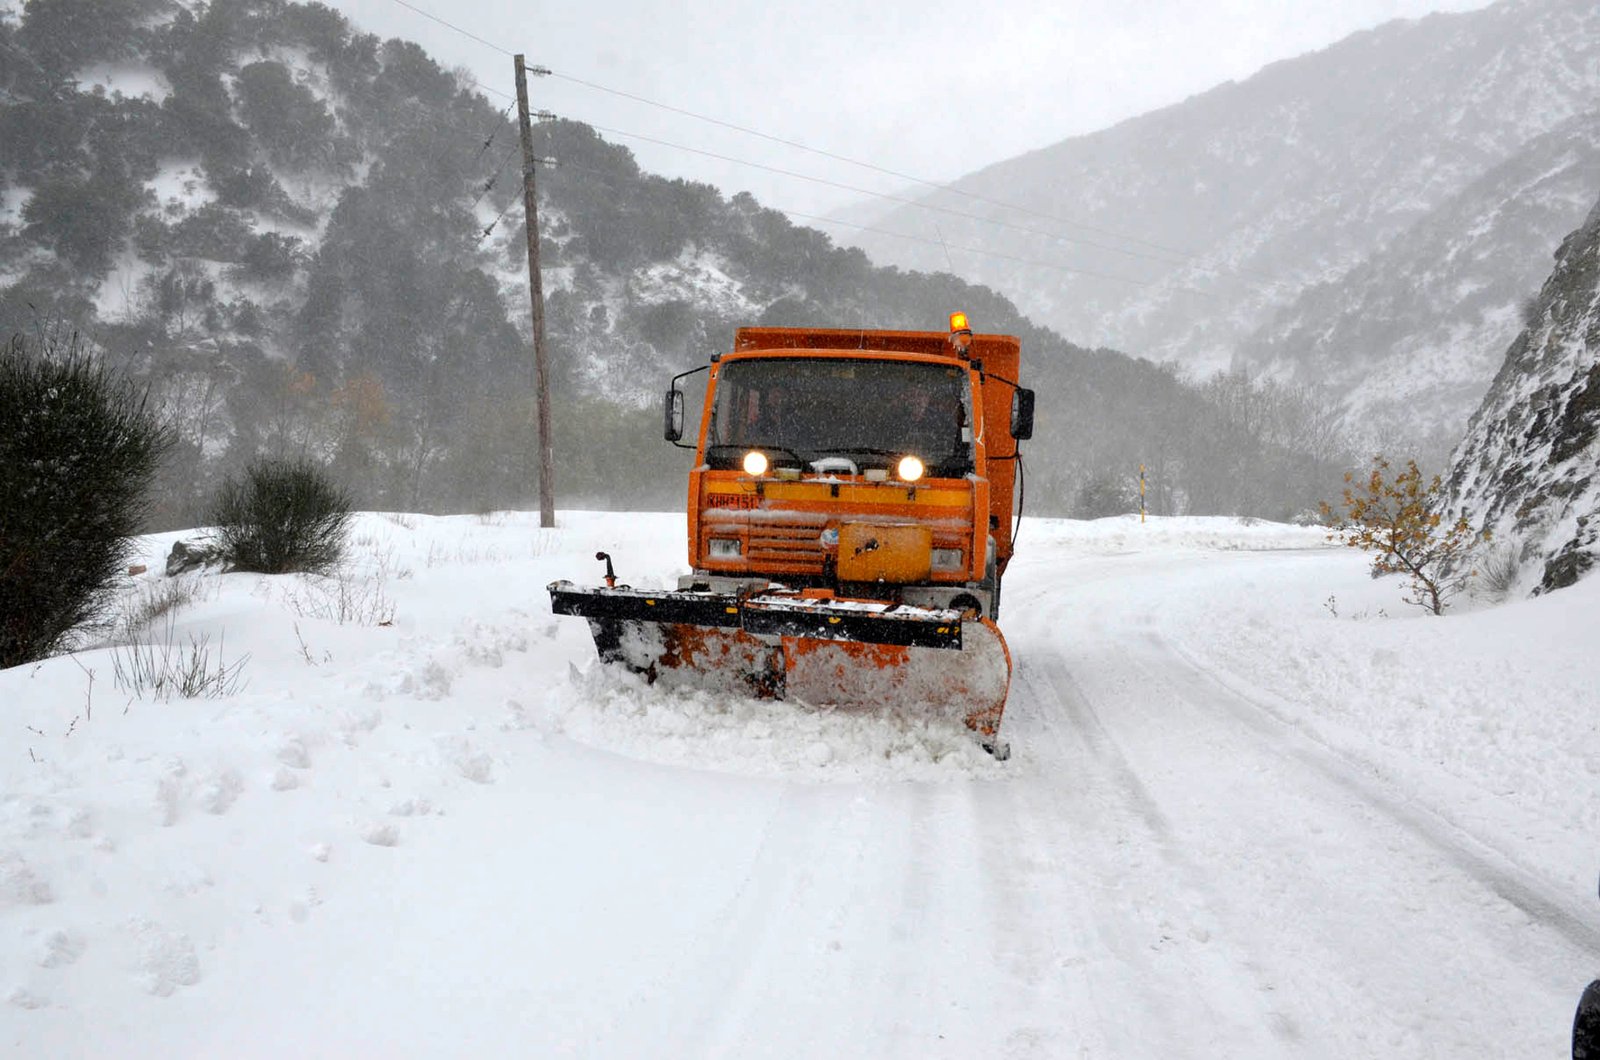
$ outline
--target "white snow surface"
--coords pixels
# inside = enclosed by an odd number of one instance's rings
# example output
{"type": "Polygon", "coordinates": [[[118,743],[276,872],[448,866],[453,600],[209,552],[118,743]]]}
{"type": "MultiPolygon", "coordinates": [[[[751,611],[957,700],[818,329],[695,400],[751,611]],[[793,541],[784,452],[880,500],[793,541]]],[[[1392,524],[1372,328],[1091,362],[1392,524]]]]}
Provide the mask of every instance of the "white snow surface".
{"type": "MultiPolygon", "coordinates": [[[[1014,757],[997,764],[965,732],[919,720],[914,705],[857,713],[657,689],[599,666],[584,622],[549,614],[547,581],[597,581],[596,549],[613,553],[623,582],[660,587],[684,572],[683,515],[562,512],[553,531],[525,513],[451,517],[361,515],[339,577],[191,574],[196,600],[137,639],[208,644],[215,660],[242,661],[242,686],[224,697],[162,700],[118,687],[114,646],[0,673],[0,1045],[29,1056],[282,1056],[1393,1057],[1561,1055],[1578,992],[1600,969],[1595,837],[1600,828],[1600,661],[1592,651],[1600,578],[1538,599],[1432,617],[1401,604],[1402,588],[1312,529],[1221,519],[1025,521],[1000,616],[1016,666],[1004,728],[1014,757]]],[[[169,533],[140,541],[150,572],[128,579],[129,601],[160,591],[169,533]]]]}
{"type": "Polygon", "coordinates": [[[155,68],[140,63],[126,62],[103,62],[94,64],[78,72],[76,78],[81,88],[89,92],[99,87],[110,93],[130,98],[145,97],[158,104],[163,102],[172,94],[172,86],[163,73],[155,68]]]}

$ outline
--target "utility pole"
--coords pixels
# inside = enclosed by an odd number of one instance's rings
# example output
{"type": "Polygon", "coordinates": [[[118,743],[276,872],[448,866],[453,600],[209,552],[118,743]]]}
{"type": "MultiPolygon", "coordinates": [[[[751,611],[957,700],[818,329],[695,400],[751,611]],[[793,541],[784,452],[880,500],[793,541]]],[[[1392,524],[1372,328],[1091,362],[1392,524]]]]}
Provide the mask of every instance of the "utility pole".
{"type": "MultiPolygon", "coordinates": [[[[539,252],[539,236],[535,176],[536,160],[533,148],[524,56],[518,53],[514,58],[523,168],[523,180],[537,399],[538,438],[540,470],[539,481],[540,525],[545,528],[554,527],[553,470],[553,452],[550,427],[549,378],[539,252]]],[[[547,75],[549,70],[542,67],[533,67],[535,75],[547,75]]]]}

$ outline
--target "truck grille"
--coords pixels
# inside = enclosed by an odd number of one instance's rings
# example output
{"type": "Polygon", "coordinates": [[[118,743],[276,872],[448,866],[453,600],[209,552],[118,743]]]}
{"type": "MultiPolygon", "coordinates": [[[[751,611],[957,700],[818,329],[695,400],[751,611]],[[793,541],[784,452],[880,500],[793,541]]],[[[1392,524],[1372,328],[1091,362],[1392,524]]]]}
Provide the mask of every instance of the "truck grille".
{"type": "Polygon", "coordinates": [[[752,522],[749,526],[749,549],[748,560],[752,569],[761,570],[768,564],[780,564],[789,569],[798,569],[806,573],[822,573],[824,565],[824,553],[820,538],[826,520],[820,517],[813,520],[800,516],[795,519],[779,523],[752,522]]]}

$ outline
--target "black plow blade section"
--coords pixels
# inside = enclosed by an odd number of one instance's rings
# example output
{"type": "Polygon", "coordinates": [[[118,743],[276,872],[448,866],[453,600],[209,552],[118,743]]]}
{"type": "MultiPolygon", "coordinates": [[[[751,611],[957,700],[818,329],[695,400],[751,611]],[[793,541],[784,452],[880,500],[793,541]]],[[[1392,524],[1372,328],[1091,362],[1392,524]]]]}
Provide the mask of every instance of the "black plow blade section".
{"type": "Polygon", "coordinates": [[[569,582],[559,581],[548,585],[553,613],[596,619],[615,619],[729,628],[741,628],[740,609],[736,598],[719,594],[664,591],[655,593],[623,588],[580,588],[569,582]]]}
{"type": "Polygon", "coordinates": [[[594,619],[690,625],[709,628],[738,629],[755,636],[784,637],[957,650],[962,648],[962,622],[958,611],[903,608],[863,601],[810,600],[794,595],[764,595],[742,598],[727,594],[681,591],[652,592],[620,588],[582,588],[560,580],[549,585],[553,613],[594,619]]]}
{"type": "Polygon", "coordinates": [[[749,633],[831,640],[960,650],[961,646],[961,620],[955,613],[946,611],[933,612],[916,609],[904,612],[860,609],[849,604],[820,604],[813,606],[808,602],[755,598],[745,602],[743,628],[749,633]]]}

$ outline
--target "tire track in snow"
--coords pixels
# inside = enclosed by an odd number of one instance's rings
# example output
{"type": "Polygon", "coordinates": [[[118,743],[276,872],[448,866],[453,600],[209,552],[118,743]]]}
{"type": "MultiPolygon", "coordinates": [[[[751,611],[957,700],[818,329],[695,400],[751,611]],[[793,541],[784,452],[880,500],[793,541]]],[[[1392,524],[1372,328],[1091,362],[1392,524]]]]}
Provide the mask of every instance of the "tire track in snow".
{"type": "Polygon", "coordinates": [[[922,948],[928,940],[919,921],[930,894],[917,836],[926,833],[927,810],[914,785],[882,789],[796,784],[787,787],[740,885],[706,931],[706,945],[689,963],[679,989],[692,982],[695,994],[682,998],[694,1012],[683,1034],[673,1036],[687,1055],[743,1057],[769,1050],[774,1042],[807,1042],[808,1051],[854,1055],[926,1055],[907,998],[915,1001],[930,963],[922,948]]]}
{"type": "Polygon", "coordinates": [[[1127,1023],[1130,1003],[1141,1009],[1137,1036],[1110,1049],[1110,1055],[1154,1055],[1167,1048],[1174,1055],[1282,1056],[1287,1052],[1307,1055],[1298,1022],[1278,1005],[1254,958],[1235,955],[1236,943],[1220,929],[1229,909],[1201,869],[1185,856],[1180,836],[1069,673],[1064,657],[1050,648],[1030,653],[1019,672],[1040,726],[1033,736],[1046,783],[1020,789],[1032,808],[1016,815],[1034,849],[1070,842],[1095,946],[1117,960],[1117,975],[1136,996],[1132,998],[1089,977],[1101,1024],[1114,1027],[1127,1023]],[[1110,917],[1096,900],[1108,896],[1122,901],[1110,917]],[[1152,987],[1166,979],[1171,989],[1152,987]]]}
{"type": "MultiPolygon", "coordinates": [[[[1107,732],[1128,743],[1122,752],[1183,838],[1188,859],[1229,896],[1218,912],[1261,958],[1254,962],[1279,997],[1302,1013],[1308,1039],[1334,1055],[1432,1055],[1433,1051],[1470,1052],[1497,1019],[1512,1016],[1497,1000],[1508,982],[1549,990],[1550,954],[1504,906],[1474,895],[1475,883],[1365,796],[1302,762],[1277,741],[1235,718],[1238,707],[1174,659],[1147,627],[1108,630],[1118,657],[1085,667],[1085,700],[1117,713],[1107,732]],[[1440,1007],[1435,999],[1441,990],[1457,1004],[1440,1007]]],[[[1530,1043],[1542,1040],[1525,1004],[1510,1036],[1530,1043]]]]}
{"type": "Polygon", "coordinates": [[[1241,723],[1276,751],[1285,753],[1378,810],[1450,860],[1460,870],[1535,921],[1590,957],[1600,954],[1600,931],[1589,917],[1549,894],[1547,886],[1488,842],[1451,823],[1419,803],[1405,800],[1378,781],[1376,768],[1333,749],[1285,719],[1261,698],[1224,680],[1222,676],[1158,634],[1147,634],[1146,642],[1171,661],[1169,669],[1185,668],[1182,676],[1193,691],[1241,723]]]}

